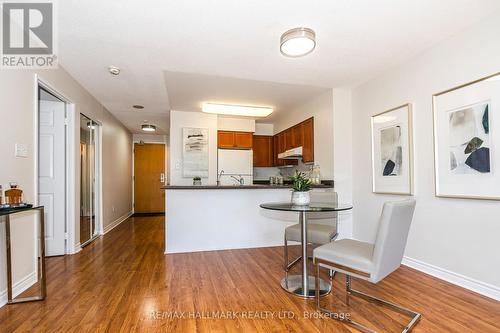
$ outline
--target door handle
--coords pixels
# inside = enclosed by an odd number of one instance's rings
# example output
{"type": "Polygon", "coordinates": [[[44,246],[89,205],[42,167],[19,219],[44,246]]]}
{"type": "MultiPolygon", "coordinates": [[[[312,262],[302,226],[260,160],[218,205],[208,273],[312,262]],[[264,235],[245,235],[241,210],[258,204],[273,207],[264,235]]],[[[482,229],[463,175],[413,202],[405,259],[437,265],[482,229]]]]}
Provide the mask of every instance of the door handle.
{"type": "Polygon", "coordinates": [[[161,183],[165,183],[165,175],[166,174],[162,173],[160,175],[160,181],[161,183]]]}

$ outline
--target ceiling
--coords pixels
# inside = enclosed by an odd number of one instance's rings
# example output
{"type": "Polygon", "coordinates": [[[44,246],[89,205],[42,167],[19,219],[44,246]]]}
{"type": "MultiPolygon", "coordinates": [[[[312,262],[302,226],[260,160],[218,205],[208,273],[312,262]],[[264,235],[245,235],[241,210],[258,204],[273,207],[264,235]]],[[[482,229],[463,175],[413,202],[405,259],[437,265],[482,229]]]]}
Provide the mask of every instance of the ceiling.
{"type": "Polygon", "coordinates": [[[329,1],[267,0],[244,1],[218,0],[139,1],[65,0],[58,2],[59,59],[62,66],[133,132],[139,132],[140,123],[145,119],[161,128],[163,134],[168,128],[169,97],[174,105],[192,106],[199,102],[197,98],[236,100],[247,98],[249,103],[253,101],[251,91],[263,92],[262,101],[269,100],[271,104],[283,100],[282,93],[290,96],[302,87],[335,87],[356,85],[428,49],[440,41],[455,34],[500,9],[500,0],[343,0],[329,1]],[[293,59],[282,56],[279,51],[279,37],[285,31],[296,26],[306,26],[315,30],[317,37],[317,49],[306,57],[293,59]],[[213,89],[213,98],[201,90],[210,87],[210,77],[225,90],[233,78],[241,79],[234,95],[213,89]],[[196,84],[190,89],[194,74],[175,74],[175,72],[203,74],[204,83],[196,84]],[[119,66],[123,70],[119,76],[112,76],[106,71],[109,65],[119,66]],[[265,81],[276,89],[265,96],[265,81]],[[179,87],[168,77],[170,72],[179,78],[179,87]],[[132,109],[132,104],[142,104],[146,108],[139,111],[132,109]],[[248,84],[247,94],[243,94],[244,84],[248,84]],[[285,83],[284,87],[278,87],[276,83],[285,83]]]}
{"type": "Polygon", "coordinates": [[[165,71],[165,84],[168,94],[171,109],[175,110],[196,111],[201,111],[202,102],[211,102],[215,103],[272,107],[274,111],[271,115],[265,118],[266,122],[273,121],[277,116],[296,105],[300,105],[309,99],[324,92],[330,88],[325,88],[303,85],[297,85],[265,81],[249,80],[208,75],[165,71]]]}

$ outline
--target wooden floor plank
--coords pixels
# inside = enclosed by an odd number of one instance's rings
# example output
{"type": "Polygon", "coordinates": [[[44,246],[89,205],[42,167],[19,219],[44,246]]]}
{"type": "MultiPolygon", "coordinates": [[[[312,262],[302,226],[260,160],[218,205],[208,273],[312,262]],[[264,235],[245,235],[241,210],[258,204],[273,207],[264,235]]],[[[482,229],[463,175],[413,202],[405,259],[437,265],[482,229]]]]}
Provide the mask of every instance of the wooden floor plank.
{"type": "MultiPolygon", "coordinates": [[[[279,285],[282,275],[282,247],[218,251],[164,255],[164,217],[135,217],[128,220],[75,255],[47,259],[48,295],[47,301],[5,306],[0,309],[0,332],[179,332],[183,333],[196,332],[312,332],[357,332],[354,328],[330,319],[317,317],[313,300],[302,300],[283,291],[279,285]]],[[[413,332],[500,332],[500,303],[404,266],[375,286],[355,279],[352,285],[360,290],[402,305],[422,313],[423,318],[413,332]]],[[[334,281],[334,291],[322,301],[340,312],[346,312],[365,324],[384,332],[401,330],[407,318],[389,310],[379,308],[362,300],[352,299],[348,307],[343,285],[344,275],[336,274],[334,281]]],[[[292,246],[291,251],[298,254],[298,249],[292,246]]]]}

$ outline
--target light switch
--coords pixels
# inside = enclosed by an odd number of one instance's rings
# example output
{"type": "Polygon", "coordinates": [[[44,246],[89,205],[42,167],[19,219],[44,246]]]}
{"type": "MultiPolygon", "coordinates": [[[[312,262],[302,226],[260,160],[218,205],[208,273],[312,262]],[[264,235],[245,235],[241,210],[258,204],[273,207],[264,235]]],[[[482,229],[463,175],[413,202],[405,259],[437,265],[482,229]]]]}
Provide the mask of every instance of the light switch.
{"type": "Polygon", "coordinates": [[[21,157],[25,158],[28,157],[28,146],[25,144],[16,143],[15,146],[15,156],[17,157],[21,157]]]}
{"type": "Polygon", "coordinates": [[[180,170],[181,168],[181,164],[178,160],[176,163],[175,161],[175,170],[180,170]]]}

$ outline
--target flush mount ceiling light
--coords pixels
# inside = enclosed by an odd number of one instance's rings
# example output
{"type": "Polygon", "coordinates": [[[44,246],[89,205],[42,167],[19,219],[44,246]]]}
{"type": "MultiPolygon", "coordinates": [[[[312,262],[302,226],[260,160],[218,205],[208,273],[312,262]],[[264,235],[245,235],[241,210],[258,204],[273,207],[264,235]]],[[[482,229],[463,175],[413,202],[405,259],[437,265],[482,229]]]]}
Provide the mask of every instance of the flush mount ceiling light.
{"type": "Polygon", "coordinates": [[[300,57],[306,55],[310,53],[314,50],[316,45],[315,34],[313,30],[309,28],[299,27],[287,31],[281,36],[280,45],[280,50],[283,55],[290,57],[300,57]]]}
{"type": "Polygon", "coordinates": [[[109,73],[116,76],[117,75],[119,75],[121,70],[119,70],[121,69],[115,66],[109,66],[108,69],[109,73]]]}
{"type": "Polygon", "coordinates": [[[269,107],[245,106],[239,105],[222,104],[210,103],[204,103],[202,107],[202,111],[206,113],[229,115],[243,116],[250,117],[265,117],[269,115],[273,112],[273,109],[269,107]]]}
{"type": "Polygon", "coordinates": [[[147,124],[143,124],[141,127],[143,131],[148,132],[154,132],[156,131],[156,127],[155,125],[147,124]]]}
{"type": "Polygon", "coordinates": [[[144,106],[142,105],[133,105],[132,107],[136,109],[144,109],[144,106]]]}

